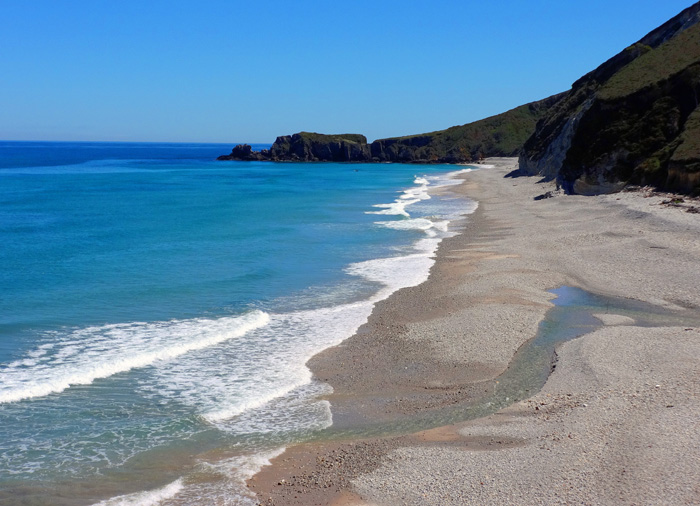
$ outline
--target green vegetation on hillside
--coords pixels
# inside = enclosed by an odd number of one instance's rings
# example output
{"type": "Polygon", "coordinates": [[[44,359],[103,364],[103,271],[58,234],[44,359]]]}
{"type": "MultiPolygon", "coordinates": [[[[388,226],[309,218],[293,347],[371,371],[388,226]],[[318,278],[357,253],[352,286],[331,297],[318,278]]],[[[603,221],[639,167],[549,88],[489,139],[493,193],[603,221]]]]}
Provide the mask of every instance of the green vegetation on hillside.
{"type": "Polygon", "coordinates": [[[519,165],[524,172],[554,178],[568,191],[588,193],[604,192],[621,188],[626,184],[652,185],[662,189],[694,193],[700,191],[700,115],[697,111],[700,103],[700,1],[682,12],[577,81],[563,99],[548,111],[531,138],[525,144],[519,165]]]}
{"type": "Polygon", "coordinates": [[[496,153],[502,156],[512,156],[518,153],[526,139],[533,133],[535,124],[540,117],[540,109],[524,105],[499,115],[494,116],[468,124],[452,127],[445,130],[424,134],[401,137],[397,139],[404,140],[427,136],[432,137],[431,146],[442,152],[446,152],[457,147],[462,147],[473,155],[482,154],[486,156],[496,153]]]}
{"type": "Polygon", "coordinates": [[[700,194],[700,106],[688,117],[683,132],[679,138],[679,144],[677,149],[673,152],[669,164],[668,184],[670,188],[684,188],[691,193],[698,195],[700,194]]]}
{"type": "Polygon", "coordinates": [[[372,157],[380,160],[399,161],[443,162],[468,162],[491,156],[514,156],[518,155],[525,141],[534,132],[537,122],[545,113],[563,95],[558,95],[539,101],[524,105],[498,115],[467,124],[429,133],[377,140],[372,145],[372,157]]]}
{"type": "Polygon", "coordinates": [[[680,143],[678,147],[673,153],[672,160],[676,161],[691,160],[700,160],[700,106],[689,116],[685,124],[685,128],[679,139],[680,143]]]}
{"type": "Polygon", "coordinates": [[[302,140],[306,140],[312,142],[347,142],[361,144],[366,144],[367,140],[365,136],[360,134],[324,134],[302,131],[297,134],[302,140]]]}
{"type": "Polygon", "coordinates": [[[694,25],[653,50],[647,46],[643,54],[624,67],[612,77],[601,89],[598,94],[600,99],[609,100],[631,94],[645,87],[653,85],[682,71],[697,61],[700,54],[700,25],[694,25]]]}

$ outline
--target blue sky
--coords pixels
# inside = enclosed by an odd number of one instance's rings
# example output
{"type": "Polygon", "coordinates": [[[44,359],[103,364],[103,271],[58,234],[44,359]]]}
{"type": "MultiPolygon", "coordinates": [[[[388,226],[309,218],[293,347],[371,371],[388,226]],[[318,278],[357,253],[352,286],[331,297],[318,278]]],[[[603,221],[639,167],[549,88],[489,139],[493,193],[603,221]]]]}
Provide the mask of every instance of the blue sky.
{"type": "Polygon", "coordinates": [[[691,0],[595,0],[591,1],[549,0],[474,2],[466,0],[325,2],[309,0],[240,2],[236,1],[26,0],[3,3],[0,25],[0,140],[162,141],[183,142],[272,142],[276,136],[304,130],[328,133],[362,133],[372,139],[431,131],[484,118],[570,88],[571,83],[691,4],[691,0]]]}

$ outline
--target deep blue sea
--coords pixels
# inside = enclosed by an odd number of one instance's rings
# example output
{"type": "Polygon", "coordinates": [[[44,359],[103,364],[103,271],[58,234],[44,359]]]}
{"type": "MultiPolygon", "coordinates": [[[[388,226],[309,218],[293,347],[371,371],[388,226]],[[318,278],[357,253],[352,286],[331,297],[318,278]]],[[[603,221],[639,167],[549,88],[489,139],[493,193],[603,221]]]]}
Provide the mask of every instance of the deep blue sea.
{"type": "Polygon", "coordinates": [[[303,439],[333,424],[330,404],[319,398],[331,388],[314,380],[304,364],[311,356],[348,338],[368,317],[374,304],[401,287],[417,285],[426,279],[439,241],[454,232],[449,223],[474,210],[477,204],[438,189],[458,183],[456,167],[384,164],[217,162],[215,157],[230,152],[231,145],[195,144],[0,142],[0,504],[104,505],[255,504],[245,491],[244,480],[290,443],[303,439]]]}

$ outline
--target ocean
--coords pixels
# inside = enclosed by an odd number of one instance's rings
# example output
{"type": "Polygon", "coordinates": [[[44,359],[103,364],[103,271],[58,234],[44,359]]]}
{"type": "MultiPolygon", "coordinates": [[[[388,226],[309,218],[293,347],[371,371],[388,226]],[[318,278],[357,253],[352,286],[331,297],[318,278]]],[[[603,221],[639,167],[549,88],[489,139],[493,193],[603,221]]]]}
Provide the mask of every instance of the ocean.
{"type": "Polygon", "coordinates": [[[352,335],[365,322],[374,304],[402,287],[415,286],[427,278],[439,241],[454,233],[456,219],[477,209],[475,203],[439,190],[459,182],[456,176],[469,168],[433,165],[241,162],[215,162],[215,157],[230,152],[231,144],[0,142],[0,504],[105,505],[256,504],[246,491],[245,480],[289,444],[317,437],[332,425],[332,409],[323,397],[331,387],[315,380],[304,364],[310,357],[352,335]]]}

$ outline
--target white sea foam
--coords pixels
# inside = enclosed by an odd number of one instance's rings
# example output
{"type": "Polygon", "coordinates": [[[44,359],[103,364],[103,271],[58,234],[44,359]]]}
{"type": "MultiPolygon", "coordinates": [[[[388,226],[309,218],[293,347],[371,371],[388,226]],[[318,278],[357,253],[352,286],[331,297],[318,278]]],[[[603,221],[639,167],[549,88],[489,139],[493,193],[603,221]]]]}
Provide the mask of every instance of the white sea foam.
{"type": "Polygon", "coordinates": [[[351,274],[363,277],[371,281],[380,283],[385,286],[372,300],[377,301],[402,288],[418,285],[427,279],[434,261],[433,257],[442,239],[454,235],[448,230],[451,221],[463,215],[473,213],[477,207],[477,202],[460,200],[459,207],[453,205],[421,203],[422,211],[435,211],[431,216],[412,218],[406,207],[431,199],[430,191],[438,188],[456,185],[463,182],[457,177],[474,169],[468,168],[454,171],[442,175],[417,177],[413,180],[417,186],[405,190],[394,203],[380,204],[374,207],[383,207],[384,211],[370,212],[374,214],[401,215],[407,218],[390,221],[377,221],[376,225],[399,230],[421,230],[428,236],[416,242],[413,247],[415,253],[396,257],[375,259],[350,265],[345,271],[351,274]]]}
{"type": "Polygon", "coordinates": [[[200,350],[243,335],[268,323],[270,318],[268,314],[257,310],[241,316],[210,319],[204,318],[163,322],[118,324],[78,329],[63,335],[55,335],[57,340],[49,353],[39,353],[39,348],[31,355],[33,359],[20,359],[0,369],[0,404],[61,392],[74,385],[87,385],[100,378],[106,378],[116,374],[166,361],[196,350],[200,350]]]}
{"type": "Polygon", "coordinates": [[[426,280],[434,261],[430,256],[439,242],[435,239],[433,247],[420,253],[394,257],[375,259],[350,265],[346,270],[350,274],[363,277],[368,280],[380,283],[385,286],[372,298],[373,303],[383,299],[399,289],[418,285],[426,280]]]}
{"type": "Polygon", "coordinates": [[[427,191],[431,183],[424,177],[415,177],[414,182],[417,186],[405,190],[394,202],[385,204],[377,204],[372,207],[383,209],[380,211],[367,211],[366,214],[391,215],[399,215],[409,217],[409,213],[406,211],[406,207],[419,202],[423,200],[427,200],[431,198],[427,191]]]}
{"type": "MultiPolygon", "coordinates": [[[[191,356],[192,363],[187,365],[187,360],[178,360],[176,371],[171,368],[157,370],[161,377],[158,388],[161,394],[169,388],[181,400],[203,403],[203,418],[222,429],[241,434],[275,434],[279,427],[323,428],[332,424],[332,414],[328,402],[315,400],[322,394],[323,385],[312,381],[311,375],[305,364],[311,356],[350,337],[367,320],[375,303],[402,288],[418,285],[427,279],[434,261],[433,257],[442,239],[451,235],[449,228],[450,220],[474,210],[476,205],[459,206],[435,203],[439,212],[429,217],[379,222],[383,226],[403,230],[422,230],[427,235],[413,244],[412,253],[354,263],[345,268],[347,273],[378,284],[382,287],[368,300],[330,307],[272,315],[269,325],[227,345],[232,350],[216,349],[216,361],[230,364],[227,373],[213,376],[202,367],[201,357],[191,356]],[[238,362],[236,357],[246,357],[238,362]]],[[[383,214],[408,214],[406,207],[430,199],[427,190],[429,178],[417,178],[415,182],[421,186],[404,192],[395,203],[382,205],[383,214]]],[[[432,183],[444,186],[456,183],[451,177],[442,177],[432,183]]],[[[216,496],[217,487],[211,487],[202,494],[209,499],[216,496]]],[[[244,468],[240,461],[232,460],[233,467],[244,468]]],[[[230,504],[247,504],[243,497],[230,504]]],[[[241,487],[241,494],[245,497],[245,489],[241,487]]],[[[199,492],[192,489],[193,498],[199,492]]],[[[455,176],[463,171],[454,171],[455,176]]]]}
{"type": "Polygon", "coordinates": [[[385,221],[375,222],[375,224],[394,229],[401,230],[419,230],[426,231],[433,228],[434,224],[431,220],[424,218],[416,218],[412,219],[391,221],[385,221]]]}
{"type": "MultiPolygon", "coordinates": [[[[441,213],[437,213],[437,217],[412,218],[407,208],[412,205],[431,199],[430,191],[444,187],[460,184],[462,180],[457,177],[474,169],[461,169],[447,174],[415,177],[414,182],[416,186],[406,189],[393,203],[379,204],[372,206],[383,210],[379,211],[369,211],[365,213],[393,216],[404,216],[407,220],[384,221],[376,222],[377,225],[400,230],[422,230],[428,235],[434,237],[438,232],[446,232],[449,222],[457,216],[440,216],[441,213]]],[[[460,214],[468,214],[474,210],[462,208],[460,214]]]]}
{"type": "Polygon", "coordinates": [[[258,503],[246,486],[246,482],[264,467],[270,465],[272,459],[282,454],[286,448],[280,447],[271,450],[249,455],[242,455],[211,461],[201,461],[197,463],[194,470],[197,475],[208,477],[204,480],[188,480],[182,478],[159,489],[117,496],[97,503],[92,506],[179,506],[197,504],[209,504],[239,506],[252,506],[258,503]]]}
{"type": "MultiPolygon", "coordinates": [[[[220,429],[237,435],[286,444],[285,432],[314,431],[332,425],[332,415],[328,401],[318,399],[329,387],[314,381],[305,363],[314,355],[345,340],[367,321],[375,303],[401,288],[418,285],[427,279],[434,261],[433,256],[441,240],[449,235],[449,221],[468,211],[463,204],[456,206],[443,198],[430,200],[428,189],[454,183],[449,177],[416,178],[417,186],[403,192],[397,200],[404,212],[415,204],[416,213],[427,216],[389,221],[379,226],[425,231],[425,236],[395,257],[381,258],[350,264],[345,272],[380,285],[376,293],[364,300],[313,309],[268,314],[257,311],[240,317],[102,326],[65,333],[51,345],[39,346],[21,359],[35,364],[15,362],[0,371],[0,401],[6,393],[36,393],[29,388],[42,387],[49,392],[69,387],[75,370],[83,374],[78,380],[88,383],[97,378],[136,367],[153,364],[144,374],[135,375],[138,393],[158,403],[191,407],[207,422],[220,429]],[[167,367],[160,367],[160,360],[168,360],[167,367]]],[[[187,504],[187,497],[207,497],[185,478],[185,489],[161,504],[187,504]]],[[[221,504],[243,504],[232,498],[221,504]]]]}
{"type": "Polygon", "coordinates": [[[274,399],[265,405],[252,410],[243,412],[234,419],[229,420],[227,424],[229,430],[235,430],[236,434],[272,435],[279,434],[281,427],[293,428],[297,431],[303,431],[308,432],[321,430],[330,427],[333,422],[333,416],[331,411],[330,404],[327,400],[319,400],[319,397],[330,394],[333,390],[329,385],[314,381],[300,387],[292,391],[287,395],[274,399]]]}
{"type": "MultiPolygon", "coordinates": [[[[471,172],[476,169],[470,168],[466,168],[464,169],[460,169],[456,171],[452,171],[443,175],[441,178],[441,182],[444,182],[449,185],[460,184],[462,181],[459,179],[457,179],[457,176],[471,172]]],[[[493,166],[479,166],[482,167],[495,167],[493,166]]]]}
{"type": "Polygon", "coordinates": [[[179,479],[161,488],[154,490],[134,493],[119,496],[108,499],[95,504],[92,506],[154,506],[174,497],[184,489],[182,479],[179,479]]]}
{"type": "Polygon", "coordinates": [[[427,218],[410,218],[405,220],[385,221],[381,221],[375,222],[376,225],[397,230],[416,230],[423,231],[428,237],[436,237],[439,233],[447,233],[450,221],[451,220],[442,220],[436,219],[432,220],[427,218]]]}
{"type": "MultiPolygon", "coordinates": [[[[194,407],[204,420],[224,430],[240,433],[251,431],[248,413],[255,413],[257,417],[272,420],[287,415],[274,407],[277,400],[290,397],[303,399],[306,404],[312,401],[320,392],[309,388],[312,376],[305,364],[312,356],[326,348],[337,344],[354,333],[366,320],[372,309],[373,301],[366,300],[331,307],[272,314],[266,327],[252,331],[242,338],[181,357],[164,368],[155,368],[141,386],[141,391],[146,395],[161,398],[165,397],[194,407]]],[[[323,416],[320,422],[318,417],[324,410],[313,408],[313,417],[305,415],[303,402],[301,406],[284,406],[296,413],[294,426],[315,429],[330,423],[330,417],[323,416]]],[[[264,427],[257,426],[252,430],[265,431],[264,427]]],[[[279,428],[287,424],[270,424],[279,428]]]]}
{"type": "Polygon", "coordinates": [[[406,210],[405,211],[406,206],[414,203],[420,200],[401,200],[396,202],[388,204],[377,204],[372,207],[379,208],[383,209],[380,211],[366,211],[366,214],[389,215],[400,215],[408,217],[410,216],[406,210]]]}
{"type": "Polygon", "coordinates": [[[222,461],[216,464],[209,464],[209,467],[215,469],[222,471],[228,474],[232,474],[237,478],[243,481],[250,478],[259,472],[262,468],[271,464],[271,460],[282,454],[287,448],[282,447],[266,452],[248,456],[236,457],[222,461]]]}
{"type": "Polygon", "coordinates": [[[284,452],[285,448],[281,447],[276,449],[263,452],[257,454],[236,456],[209,462],[199,462],[195,467],[195,472],[201,476],[206,476],[207,479],[186,484],[185,488],[172,500],[162,502],[162,506],[189,506],[195,504],[217,505],[224,506],[253,506],[259,504],[252,492],[246,487],[246,481],[255,475],[264,467],[270,465],[270,461],[284,452]]]}
{"type": "Polygon", "coordinates": [[[233,418],[245,412],[259,408],[267,404],[273,400],[284,396],[296,388],[309,382],[311,378],[311,373],[305,374],[297,374],[295,380],[286,385],[257,396],[253,399],[245,399],[241,402],[232,406],[205,413],[203,416],[206,420],[213,423],[220,422],[233,418]]]}

